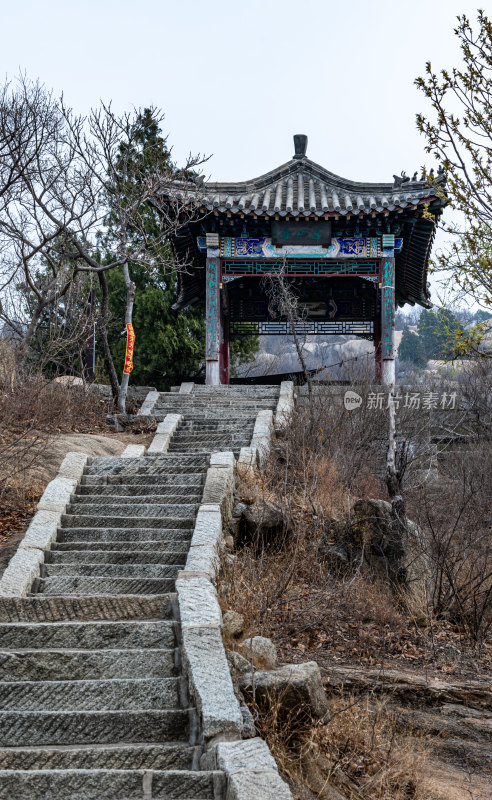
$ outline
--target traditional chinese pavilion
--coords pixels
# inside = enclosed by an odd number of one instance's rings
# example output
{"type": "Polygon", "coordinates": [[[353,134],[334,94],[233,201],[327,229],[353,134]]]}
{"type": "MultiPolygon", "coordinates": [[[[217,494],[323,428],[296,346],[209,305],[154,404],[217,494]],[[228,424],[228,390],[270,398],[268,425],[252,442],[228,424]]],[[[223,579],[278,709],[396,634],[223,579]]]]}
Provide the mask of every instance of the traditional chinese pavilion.
{"type": "Polygon", "coordinates": [[[396,305],[418,304],[426,308],[431,307],[427,276],[427,266],[437,221],[445,204],[442,173],[434,181],[423,177],[394,176],[394,183],[361,183],[345,180],[306,158],[307,136],[295,135],[295,154],[290,161],[253,180],[236,183],[197,183],[196,189],[181,192],[178,182],[163,193],[163,203],[180,201],[194,211],[174,242],[177,257],[191,265],[179,275],[176,309],[202,302],[206,307],[206,384],[229,383],[229,339],[233,337],[255,334],[289,335],[290,321],[281,318],[267,295],[262,277],[269,273],[282,270],[303,309],[302,319],[295,323],[297,330],[306,334],[359,336],[374,341],[377,379],[389,384],[394,382],[394,316],[396,305]]]}

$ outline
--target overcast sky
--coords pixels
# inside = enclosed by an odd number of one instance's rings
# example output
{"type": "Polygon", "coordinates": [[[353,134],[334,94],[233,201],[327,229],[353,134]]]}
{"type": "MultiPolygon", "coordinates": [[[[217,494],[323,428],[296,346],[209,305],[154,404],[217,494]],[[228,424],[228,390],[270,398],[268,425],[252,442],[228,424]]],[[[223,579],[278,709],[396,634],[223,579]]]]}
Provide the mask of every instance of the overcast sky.
{"type": "Polygon", "coordinates": [[[0,0],[2,35],[1,56],[5,75],[11,77],[23,70],[65,96],[76,112],[85,113],[100,100],[112,100],[118,111],[153,104],[167,113],[164,128],[177,160],[183,162],[189,152],[212,155],[206,167],[207,177],[218,180],[243,180],[257,176],[288,160],[293,154],[292,134],[305,133],[309,138],[307,156],[334,172],[352,180],[389,181],[403,170],[410,174],[432,160],[424,154],[424,140],[415,129],[415,113],[427,108],[424,96],[414,87],[414,79],[423,73],[427,59],[437,68],[456,65],[459,51],[454,29],[457,15],[463,13],[475,20],[478,5],[467,0],[371,0],[139,0],[22,0],[0,0]]]}
{"type": "Polygon", "coordinates": [[[212,155],[206,171],[218,181],[252,178],[288,160],[293,154],[292,134],[305,133],[309,136],[308,157],[336,173],[353,180],[390,181],[393,173],[412,173],[425,161],[424,141],[415,128],[415,112],[427,108],[423,97],[412,84],[429,58],[436,67],[456,64],[458,49],[453,30],[457,13],[465,13],[474,19],[478,5],[467,0],[414,0],[404,3],[397,0],[220,0],[24,0],[20,2],[0,0],[2,36],[1,61],[5,75],[12,76],[23,70],[64,95],[77,112],[85,112],[100,99],[111,99],[120,110],[153,104],[166,111],[165,130],[179,160],[189,152],[212,155]]]}

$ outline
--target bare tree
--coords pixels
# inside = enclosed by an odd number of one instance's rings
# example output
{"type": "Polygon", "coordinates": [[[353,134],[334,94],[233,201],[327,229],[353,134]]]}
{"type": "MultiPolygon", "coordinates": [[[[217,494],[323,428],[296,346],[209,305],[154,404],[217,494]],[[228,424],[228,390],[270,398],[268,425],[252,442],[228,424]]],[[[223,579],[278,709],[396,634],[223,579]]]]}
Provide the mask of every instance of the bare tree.
{"type": "MultiPolygon", "coordinates": [[[[131,324],[136,287],[131,279],[130,264],[137,263],[151,270],[158,258],[162,270],[164,245],[186,222],[193,210],[188,198],[199,190],[191,176],[204,161],[201,156],[189,157],[180,174],[179,192],[172,194],[177,169],[172,163],[149,170],[146,153],[139,152],[138,129],[139,110],[117,116],[109,105],[102,105],[86,118],[75,115],[62,99],[58,100],[37,84],[22,76],[14,87],[5,87],[0,98],[0,166],[5,187],[0,198],[0,290],[5,298],[0,314],[19,336],[18,357],[24,361],[44,312],[60,302],[79,273],[88,273],[99,278],[103,301],[103,320],[101,328],[104,355],[114,392],[118,387],[118,411],[125,412],[129,375],[124,373],[119,387],[107,340],[107,285],[101,273],[121,267],[127,291],[125,325],[131,324]],[[150,204],[159,210],[150,236],[146,224],[150,204]],[[173,201],[163,205],[160,199],[165,192],[173,201]],[[105,246],[104,258],[99,246],[102,233],[105,246]]],[[[186,264],[176,264],[168,247],[169,270],[186,269],[186,264]]],[[[158,124],[164,118],[160,111],[150,109],[158,124]]]]}
{"type": "Polygon", "coordinates": [[[279,317],[287,321],[290,333],[293,338],[295,348],[308,388],[309,397],[312,398],[313,388],[312,378],[306,363],[303,350],[305,339],[301,342],[299,334],[306,329],[306,314],[301,307],[297,296],[287,283],[285,275],[285,259],[279,269],[268,274],[264,279],[265,291],[270,301],[270,305],[274,307],[279,317]]]}

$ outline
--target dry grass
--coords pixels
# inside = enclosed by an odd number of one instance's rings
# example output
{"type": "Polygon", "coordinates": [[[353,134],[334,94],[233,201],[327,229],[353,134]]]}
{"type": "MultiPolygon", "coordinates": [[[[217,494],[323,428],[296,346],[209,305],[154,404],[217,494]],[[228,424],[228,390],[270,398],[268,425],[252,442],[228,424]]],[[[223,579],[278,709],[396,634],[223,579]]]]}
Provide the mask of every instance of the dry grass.
{"type": "Polygon", "coordinates": [[[362,800],[438,800],[438,795],[430,794],[424,777],[430,746],[423,738],[399,732],[396,720],[385,703],[371,696],[355,697],[341,692],[330,700],[329,720],[322,723],[311,723],[302,709],[284,714],[281,697],[269,703],[268,708],[250,704],[259,735],[266,740],[283,774],[289,781],[296,800],[309,800],[313,798],[362,800]]]}
{"type": "Polygon", "coordinates": [[[22,374],[18,370],[14,381],[4,383],[0,391],[0,532],[3,538],[22,529],[31,515],[44,489],[42,485],[25,485],[24,474],[41,460],[45,451],[53,437],[61,433],[100,433],[105,431],[105,421],[108,410],[108,400],[100,395],[84,391],[81,387],[49,381],[37,374],[22,374]]]}

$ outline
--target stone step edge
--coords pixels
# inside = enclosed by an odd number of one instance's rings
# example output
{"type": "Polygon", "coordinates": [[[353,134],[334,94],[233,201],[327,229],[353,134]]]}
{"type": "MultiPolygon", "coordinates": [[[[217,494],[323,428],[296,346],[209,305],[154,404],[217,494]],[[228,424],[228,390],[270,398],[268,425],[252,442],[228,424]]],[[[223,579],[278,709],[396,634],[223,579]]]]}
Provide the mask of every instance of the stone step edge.
{"type": "Polygon", "coordinates": [[[39,595],[34,597],[14,597],[0,598],[0,622],[24,622],[103,621],[173,619],[173,607],[177,598],[175,592],[157,595],[124,595],[112,596],[104,595],[85,597],[55,597],[39,595]]]}
{"type": "MultiPolygon", "coordinates": [[[[39,578],[41,566],[44,562],[44,554],[56,539],[63,515],[81,479],[89,459],[88,453],[69,451],[63,460],[54,479],[48,483],[37,506],[36,512],[14,555],[11,559],[0,580],[0,597],[26,597],[36,579],[39,578]]],[[[130,458],[134,459],[143,455],[146,449],[141,446],[128,445],[119,458],[130,458]]]]}
{"type": "Polygon", "coordinates": [[[226,796],[241,800],[268,800],[274,796],[277,800],[292,800],[291,792],[279,775],[277,767],[266,742],[258,738],[246,739],[248,735],[240,705],[236,697],[222,639],[222,615],[214,585],[220,551],[223,547],[223,520],[227,521],[231,513],[234,484],[235,459],[231,452],[213,455],[206,479],[203,502],[198,512],[185,569],[179,573],[176,583],[182,638],[182,660],[189,687],[190,699],[197,709],[200,739],[206,749],[199,764],[202,769],[218,768],[225,773],[227,787],[226,796]]]}

